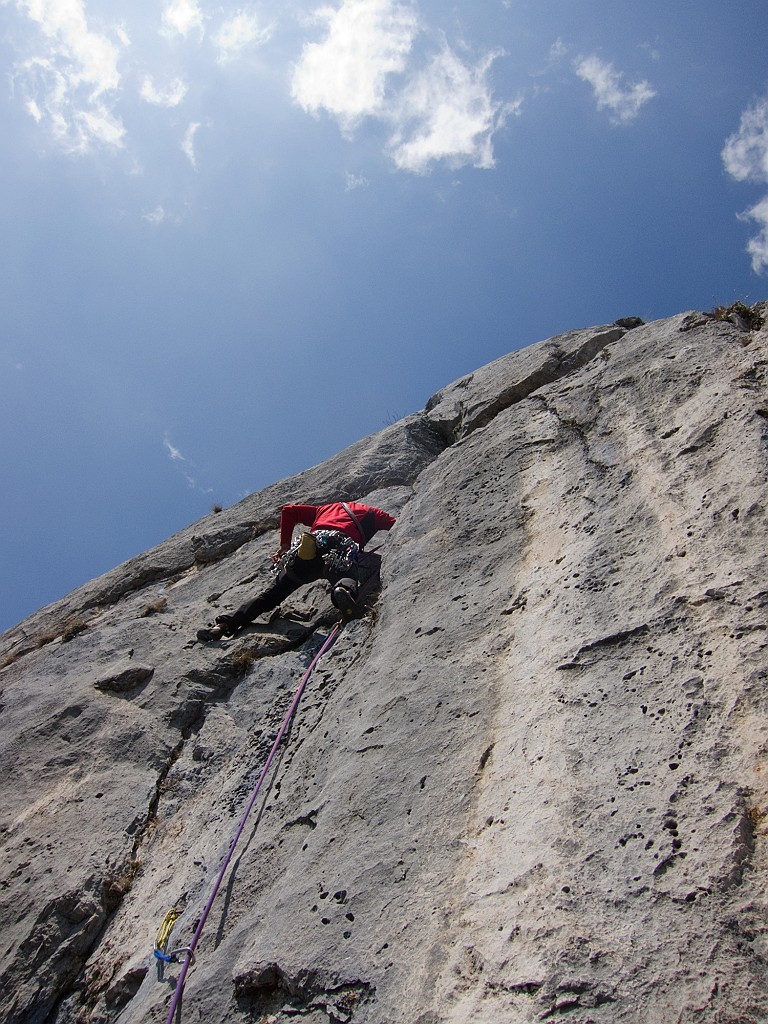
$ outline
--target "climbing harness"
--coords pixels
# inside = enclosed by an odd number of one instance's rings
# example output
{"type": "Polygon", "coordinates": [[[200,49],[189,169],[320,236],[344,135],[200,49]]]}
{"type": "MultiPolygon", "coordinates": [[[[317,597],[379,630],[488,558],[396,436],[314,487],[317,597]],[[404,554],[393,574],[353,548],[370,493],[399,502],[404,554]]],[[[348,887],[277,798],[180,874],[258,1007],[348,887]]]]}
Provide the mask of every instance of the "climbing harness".
{"type": "Polygon", "coordinates": [[[353,572],[359,553],[359,545],[347,535],[340,531],[332,530],[318,530],[314,535],[316,540],[317,550],[322,558],[327,576],[332,582],[353,572]]]}
{"type": "Polygon", "coordinates": [[[202,913],[189,946],[175,950],[170,954],[164,954],[163,945],[157,941],[164,938],[166,945],[178,913],[174,910],[169,912],[160,927],[155,944],[155,955],[159,960],[175,954],[185,953],[183,964],[176,983],[165,1024],[171,1024],[182,997],[188,970],[194,961],[195,950],[237,844],[282,740],[292,722],[304,691],[315,667],[322,657],[334,644],[343,623],[336,623],[305,672],[297,688],[292,702],[284,718],[263,768],[250,797],[208,900],[202,913]],[[158,958],[158,948],[162,951],[158,958]]]}
{"type": "MultiPolygon", "coordinates": [[[[322,559],[325,577],[333,584],[342,577],[355,576],[360,547],[351,537],[339,530],[331,529],[322,529],[309,533],[305,532],[272,566],[273,573],[287,572],[290,576],[298,560],[311,561],[318,557],[322,559]]],[[[300,582],[306,582],[305,578],[299,575],[300,582]]]]}

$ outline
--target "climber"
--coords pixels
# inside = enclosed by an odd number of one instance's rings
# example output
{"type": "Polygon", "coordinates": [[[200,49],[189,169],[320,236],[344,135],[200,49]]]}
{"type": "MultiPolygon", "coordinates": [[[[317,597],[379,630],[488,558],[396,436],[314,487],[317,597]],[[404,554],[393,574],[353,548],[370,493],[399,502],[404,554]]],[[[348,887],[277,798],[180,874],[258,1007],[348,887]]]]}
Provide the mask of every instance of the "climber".
{"type": "Polygon", "coordinates": [[[325,577],[331,584],[331,600],[336,607],[349,614],[354,608],[358,593],[358,553],[377,531],[391,529],[395,522],[393,517],[380,509],[355,502],[337,502],[324,505],[291,504],[282,507],[280,521],[280,546],[272,558],[278,573],[276,579],[257,597],[241,605],[234,613],[217,616],[213,627],[197,631],[197,640],[209,642],[233,635],[263,613],[272,610],[301,586],[325,577]],[[299,524],[310,527],[309,533],[302,533],[296,543],[292,544],[294,528],[299,524]]]}

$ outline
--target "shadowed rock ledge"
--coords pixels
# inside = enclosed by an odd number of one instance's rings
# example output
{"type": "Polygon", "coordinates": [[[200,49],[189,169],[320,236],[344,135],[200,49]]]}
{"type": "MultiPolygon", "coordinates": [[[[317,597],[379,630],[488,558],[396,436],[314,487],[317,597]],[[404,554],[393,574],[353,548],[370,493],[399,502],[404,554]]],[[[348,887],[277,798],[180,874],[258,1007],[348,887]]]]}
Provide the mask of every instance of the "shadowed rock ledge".
{"type": "Polygon", "coordinates": [[[296,684],[335,618],[323,584],[316,584],[235,640],[205,647],[193,642],[196,628],[257,590],[267,576],[280,506],[290,500],[366,499],[399,515],[395,529],[382,542],[382,589],[370,613],[348,625],[316,671],[262,804],[255,810],[207,925],[184,997],[182,1021],[426,1024],[567,1019],[573,1024],[763,1022],[768,994],[767,832],[768,596],[765,547],[768,464],[768,331],[741,310],[726,316],[688,313],[646,325],[634,319],[567,333],[505,356],[441,390],[425,408],[315,467],[210,516],[41,611],[0,637],[2,921],[0,1013],[7,1024],[134,1024],[165,1019],[178,965],[159,973],[151,953],[155,931],[170,906],[181,910],[171,944],[187,944],[296,684]]]}

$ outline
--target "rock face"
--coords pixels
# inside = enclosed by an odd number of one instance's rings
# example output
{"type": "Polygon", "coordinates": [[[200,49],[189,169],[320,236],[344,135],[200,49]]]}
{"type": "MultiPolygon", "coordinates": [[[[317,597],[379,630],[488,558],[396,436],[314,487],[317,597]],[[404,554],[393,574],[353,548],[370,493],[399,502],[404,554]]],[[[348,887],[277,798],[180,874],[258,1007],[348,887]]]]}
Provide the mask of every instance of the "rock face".
{"type": "Polygon", "coordinates": [[[634,320],[566,334],[511,354],[440,391],[424,409],[318,466],[203,521],[28,619],[2,637],[2,972],[0,1015],[7,1024],[133,1023],[165,1020],[179,965],[158,966],[151,953],[155,932],[170,907],[180,910],[170,946],[187,946],[296,685],[335,618],[324,584],[315,584],[237,639],[202,647],[194,631],[261,587],[283,502],[357,498],[393,511],[399,522],[382,543],[382,588],[368,615],[347,624],[313,675],[288,739],[242,837],[189,971],[180,1021],[428,1024],[565,1019],[574,1024],[764,1022],[768,997],[768,602],[766,488],[768,473],[768,331],[740,315],[685,314],[647,325],[634,320]]]}

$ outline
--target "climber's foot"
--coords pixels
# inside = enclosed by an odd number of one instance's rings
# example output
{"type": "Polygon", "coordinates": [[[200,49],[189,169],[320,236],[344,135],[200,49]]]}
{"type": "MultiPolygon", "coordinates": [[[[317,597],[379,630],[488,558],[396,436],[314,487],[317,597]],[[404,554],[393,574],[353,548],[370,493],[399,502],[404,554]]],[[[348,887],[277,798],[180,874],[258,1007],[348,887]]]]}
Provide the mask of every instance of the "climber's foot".
{"type": "Polygon", "coordinates": [[[221,626],[217,625],[215,626],[201,629],[197,631],[197,638],[200,642],[207,643],[219,640],[225,635],[224,629],[221,626]]]}

